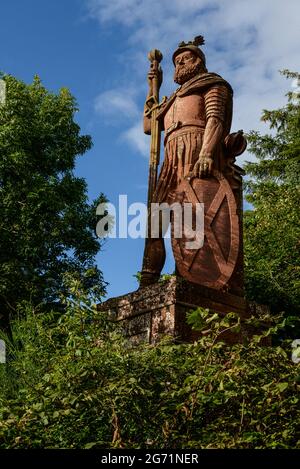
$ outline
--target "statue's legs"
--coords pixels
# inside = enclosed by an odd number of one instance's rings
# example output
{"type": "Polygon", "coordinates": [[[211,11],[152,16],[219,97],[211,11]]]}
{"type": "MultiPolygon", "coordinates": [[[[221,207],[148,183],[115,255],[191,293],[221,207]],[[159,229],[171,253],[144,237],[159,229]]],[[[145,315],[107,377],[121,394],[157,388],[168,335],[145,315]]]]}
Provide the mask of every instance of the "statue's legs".
{"type": "Polygon", "coordinates": [[[165,262],[166,256],[164,240],[164,236],[168,228],[170,220],[170,215],[168,210],[166,211],[167,215],[166,217],[162,217],[162,206],[159,208],[154,208],[151,214],[151,222],[149,216],[148,227],[148,238],[146,239],[140,285],[142,287],[152,284],[158,281],[165,262]],[[150,230],[152,226],[153,230],[150,230]]]}
{"type": "Polygon", "coordinates": [[[165,249],[164,240],[162,237],[154,239],[147,238],[145,246],[142,271],[141,274],[140,287],[144,287],[148,285],[152,284],[158,281],[160,276],[161,271],[164,265],[166,256],[165,249]]]}

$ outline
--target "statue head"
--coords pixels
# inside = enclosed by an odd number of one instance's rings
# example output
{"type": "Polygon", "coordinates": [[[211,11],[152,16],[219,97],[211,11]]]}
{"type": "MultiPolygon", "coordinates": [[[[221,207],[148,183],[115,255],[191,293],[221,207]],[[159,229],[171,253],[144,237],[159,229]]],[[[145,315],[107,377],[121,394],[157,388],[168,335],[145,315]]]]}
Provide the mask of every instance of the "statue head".
{"type": "Polygon", "coordinates": [[[174,78],[175,82],[181,85],[192,78],[198,74],[207,72],[206,65],[206,61],[205,56],[203,52],[198,46],[204,44],[204,38],[201,36],[197,36],[194,40],[187,43],[183,42],[180,43],[179,46],[173,55],[173,62],[175,67],[174,78]]]}

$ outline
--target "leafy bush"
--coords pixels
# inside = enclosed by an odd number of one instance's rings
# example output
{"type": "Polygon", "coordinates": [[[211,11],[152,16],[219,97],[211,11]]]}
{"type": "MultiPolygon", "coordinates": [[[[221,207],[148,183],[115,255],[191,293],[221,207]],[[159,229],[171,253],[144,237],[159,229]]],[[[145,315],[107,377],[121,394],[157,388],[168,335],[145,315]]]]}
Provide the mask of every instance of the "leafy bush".
{"type": "Polygon", "coordinates": [[[133,346],[122,335],[122,331],[84,297],[78,281],[73,281],[71,295],[65,300],[67,312],[58,319],[52,314],[40,315],[33,308],[27,307],[27,319],[13,322],[14,344],[8,344],[8,364],[0,366],[1,389],[0,394],[0,448],[300,448],[297,432],[299,428],[299,375],[299,365],[292,363],[290,345],[263,348],[259,344],[260,338],[256,337],[247,345],[240,344],[230,347],[217,340],[223,329],[240,327],[233,314],[222,320],[202,309],[190,314],[189,321],[203,331],[202,337],[193,344],[175,344],[171,338],[166,338],[158,345],[133,346]]]}

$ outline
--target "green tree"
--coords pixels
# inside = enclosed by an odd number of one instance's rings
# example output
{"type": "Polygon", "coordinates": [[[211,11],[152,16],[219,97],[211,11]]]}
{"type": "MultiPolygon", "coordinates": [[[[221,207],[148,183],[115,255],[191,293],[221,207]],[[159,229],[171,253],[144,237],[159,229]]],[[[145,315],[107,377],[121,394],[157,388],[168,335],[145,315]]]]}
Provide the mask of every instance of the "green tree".
{"type": "Polygon", "coordinates": [[[100,247],[100,242],[95,235],[95,207],[97,203],[106,201],[102,193],[94,203],[89,203],[87,195],[87,187],[84,179],[76,177],[73,172],[77,156],[85,153],[92,145],[90,136],[80,134],[80,128],[74,120],[74,115],[77,109],[75,100],[67,89],[61,89],[59,94],[50,93],[42,85],[37,76],[30,86],[9,75],[1,75],[6,84],[6,100],[0,107],[0,310],[2,325],[8,325],[9,316],[15,313],[18,303],[27,299],[36,304],[50,304],[58,301],[57,292],[62,283],[63,274],[67,272],[75,273],[83,279],[87,288],[97,284],[103,293],[105,286],[101,271],[96,267],[94,258],[100,247]]]}
{"type": "MultiPolygon", "coordinates": [[[[254,131],[248,135],[250,146],[249,151],[256,156],[256,161],[246,164],[245,170],[252,178],[246,185],[248,193],[247,200],[253,205],[254,209],[245,213],[245,245],[246,285],[248,296],[253,300],[270,305],[273,311],[283,310],[292,315],[300,312],[300,282],[299,249],[300,230],[299,215],[300,185],[300,117],[299,94],[296,90],[287,93],[287,104],[282,108],[271,111],[263,110],[262,120],[268,123],[271,130],[266,136],[254,131]]],[[[286,70],[280,73],[299,84],[300,75],[286,70]]]]}

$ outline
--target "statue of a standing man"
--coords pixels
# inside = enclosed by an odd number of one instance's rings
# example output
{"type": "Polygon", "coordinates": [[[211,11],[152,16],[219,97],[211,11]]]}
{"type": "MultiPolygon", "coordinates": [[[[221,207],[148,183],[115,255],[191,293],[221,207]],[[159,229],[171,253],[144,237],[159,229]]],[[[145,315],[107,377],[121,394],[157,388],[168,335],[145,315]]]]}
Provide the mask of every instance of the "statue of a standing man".
{"type": "MultiPolygon", "coordinates": [[[[182,42],[172,56],[175,68],[174,81],[180,85],[170,98],[160,105],[157,116],[160,127],[164,132],[164,160],[153,197],[153,202],[160,203],[166,202],[170,204],[174,201],[174,193],[184,179],[197,178],[203,190],[207,192],[207,184],[214,181],[216,186],[216,174],[221,182],[223,174],[227,179],[233,192],[239,211],[241,199],[241,170],[233,164],[235,156],[243,151],[246,145],[241,132],[229,135],[232,118],[232,100],[233,92],[231,86],[219,75],[207,72],[205,55],[198,46],[204,43],[202,36],[198,36],[193,41],[186,43],[182,42]]],[[[161,237],[154,239],[148,239],[145,249],[143,265],[141,276],[141,286],[145,286],[157,281],[165,261],[165,252],[164,241],[161,237]]],[[[148,73],[149,91],[145,106],[144,121],[144,130],[146,134],[151,134],[151,97],[153,92],[152,85],[155,73],[148,73]]],[[[237,255],[232,273],[235,278],[239,277],[240,288],[242,291],[241,270],[241,255],[237,255]]],[[[202,258],[202,263],[209,262],[213,264],[218,256],[208,243],[203,249],[202,253],[211,249],[211,260],[207,261],[209,253],[202,258]]],[[[225,253],[223,263],[228,261],[225,253]]]]}

